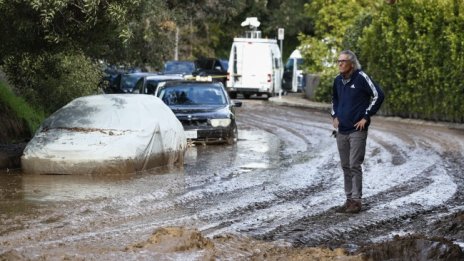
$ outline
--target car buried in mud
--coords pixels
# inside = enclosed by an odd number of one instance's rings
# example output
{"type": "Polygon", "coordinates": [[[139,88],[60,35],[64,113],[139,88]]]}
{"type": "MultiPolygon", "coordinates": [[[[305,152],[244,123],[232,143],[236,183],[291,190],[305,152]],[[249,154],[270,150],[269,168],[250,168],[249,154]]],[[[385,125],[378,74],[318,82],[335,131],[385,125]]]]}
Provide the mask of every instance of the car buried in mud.
{"type": "Polygon", "coordinates": [[[183,165],[184,154],[187,146],[185,134],[182,126],[170,109],[159,99],[151,95],[104,94],[82,97],[75,99],[54,113],[43,122],[34,136],[27,145],[21,158],[21,165],[24,173],[41,174],[117,174],[132,173],[166,165],[183,165]]]}
{"type": "Polygon", "coordinates": [[[182,124],[186,133],[187,138],[194,143],[226,143],[230,145],[236,143],[238,136],[238,131],[236,123],[235,107],[241,107],[242,103],[238,101],[232,101],[229,97],[222,83],[221,82],[201,81],[168,81],[170,82],[161,83],[155,94],[158,97],[170,107],[182,124]]]}

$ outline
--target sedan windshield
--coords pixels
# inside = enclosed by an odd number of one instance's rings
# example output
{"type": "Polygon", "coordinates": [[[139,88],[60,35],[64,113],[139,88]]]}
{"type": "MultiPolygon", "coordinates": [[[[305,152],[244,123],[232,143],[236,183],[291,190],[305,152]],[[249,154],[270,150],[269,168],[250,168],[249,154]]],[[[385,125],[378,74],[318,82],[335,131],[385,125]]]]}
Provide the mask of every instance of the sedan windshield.
{"type": "Polygon", "coordinates": [[[167,105],[226,105],[226,100],[224,94],[220,88],[215,86],[171,86],[161,90],[158,95],[167,105]]]}

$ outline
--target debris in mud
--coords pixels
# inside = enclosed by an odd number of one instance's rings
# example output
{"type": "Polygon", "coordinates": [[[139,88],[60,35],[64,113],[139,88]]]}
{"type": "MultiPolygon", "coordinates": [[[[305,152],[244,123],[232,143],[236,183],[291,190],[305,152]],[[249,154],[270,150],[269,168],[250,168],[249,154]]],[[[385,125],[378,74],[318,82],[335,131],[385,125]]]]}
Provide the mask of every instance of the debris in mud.
{"type": "Polygon", "coordinates": [[[134,245],[127,248],[126,250],[133,250],[143,248],[152,250],[158,252],[182,252],[194,250],[213,249],[214,245],[212,241],[204,237],[198,230],[194,229],[189,229],[177,227],[168,227],[166,228],[160,228],[155,231],[149,239],[145,242],[138,243],[134,245]]]}
{"type": "Polygon", "coordinates": [[[343,248],[339,248],[332,250],[328,248],[306,247],[308,248],[294,248],[290,247],[286,248],[279,247],[275,247],[263,252],[258,254],[254,254],[250,259],[256,261],[267,261],[290,260],[294,261],[317,260],[321,260],[328,261],[332,260],[351,261],[360,261],[364,260],[362,255],[356,255],[350,256],[343,248]]]}
{"type": "Polygon", "coordinates": [[[451,240],[464,240],[464,212],[462,211],[446,217],[434,222],[429,228],[432,235],[436,236],[445,237],[451,240]]]}
{"type": "Polygon", "coordinates": [[[222,259],[262,261],[266,260],[333,260],[354,261],[363,260],[363,255],[349,255],[346,250],[341,248],[335,249],[311,247],[306,247],[298,248],[273,242],[260,241],[249,238],[236,235],[231,235],[217,236],[211,239],[206,238],[196,229],[189,229],[181,227],[158,228],[148,240],[131,245],[125,249],[126,253],[130,251],[135,253],[143,251],[149,251],[159,257],[174,256],[179,257],[179,254],[186,254],[190,257],[195,256],[194,260],[209,260],[222,259]]]}
{"type": "Polygon", "coordinates": [[[1,254],[0,255],[0,259],[1,261],[16,260],[26,260],[26,259],[21,253],[16,250],[11,250],[1,254]]]}
{"type": "Polygon", "coordinates": [[[443,238],[429,238],[419,235],[412,235],[403,237],[395,236],[393,240],[361,247],[356,253],[350,253],[346,249],[340,248],[333,249],[326,247],[296,247],[283,243],[262,241],[236,235],[226,235],[216,236],[211,239],[205,237],[198,230],[179,227],[158,228],[147,241],[138,243],[126,248],[126,251],[150,251],[159,255],[171,255],[177,253],[182,253],[199,258],[198,260],[231,259],[236,260],[270,261],[285,260],[342,260],[346,261],[379,260],[464,260],[464,255],[460,247],[443,238]]]}
{"type": "Polygon", "coordinates": [[[403,237],[395,236],[393,240],[368,246],[363,247],[357,252],[363,254],[367,260],[464,260],[464,254],[458,245],[453,244],[451,241],[443,238],[429,238],[419,235],[412,235],[403,237]]]}

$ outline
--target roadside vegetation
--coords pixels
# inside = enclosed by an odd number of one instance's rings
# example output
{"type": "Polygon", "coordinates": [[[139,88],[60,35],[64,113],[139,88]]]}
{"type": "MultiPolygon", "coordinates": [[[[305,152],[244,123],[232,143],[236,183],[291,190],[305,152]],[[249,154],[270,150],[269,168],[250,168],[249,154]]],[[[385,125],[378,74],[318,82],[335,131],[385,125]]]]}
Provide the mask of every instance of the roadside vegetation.
{"type": "Polygon", "coordinates": [[[287,2],[282,0],[268,1],[229,0],[225,1],[213,0],[190,1],[184,0],[132,0],[88,1],[66,0],[44,1],[13,0],[0,2],[0,68],[6,75],[12,86],[14,93],[22,97],[34,107],[43,108],[46,114],[50,114],[74,98],[97,92],[97,86],[101,79],[102,64],[108,64],[144,68],[161,68],[164,61],[174,59],[176,50],[180,60],[202,57],[228,57],[232,38],[242,33],[241,22],[248,16],[258,16],[262,24],[261,29],[267,37],[276,37],[278,27],[287,27],[286,48],[288,53],[298,44],[297,33],[302,32],[310,33],[310,23],[305,22],[302,6],[305,1],[301,0],[287,2]]]}
{"type": "Polygon", "coordinates": [[[6,83],[0,80],[0,104],[4,104],[6,107],[11,109],[17,118],[26,122],[31,135],[31,137],[38,128],[45,117],[45,115],[42,110],[37,110],[31,107],[25,100],[20,97],[16,96],[7,85],[6,83]]]}
{"type": "Polygon", "coordinates": [[[311,46],[303,51],[308,61],[306,70],[321,73],[321,84],[317,90],[317,99],[321,101],[330,101],[333,76],[336,75],[337,67],[334,62],[337,58],[338,52],[344,49],[351,49],[357,53],[364,70],[370,74],[382,87],[387,96],[381,112],[386,115],[441,121],[464,122],[464,104],[461,100],[464,95],[464,84],[462,80],[462,69],[464,65],[464,35],[462,31],[464,24],[464,2],[459,0],[402,0],[392,4],[385,3],[393,1],[348,0],[336,1],[313,0],[305,6],[306,13],[315,23],[314,35],[300,35],[302,47],[311,46]]]}

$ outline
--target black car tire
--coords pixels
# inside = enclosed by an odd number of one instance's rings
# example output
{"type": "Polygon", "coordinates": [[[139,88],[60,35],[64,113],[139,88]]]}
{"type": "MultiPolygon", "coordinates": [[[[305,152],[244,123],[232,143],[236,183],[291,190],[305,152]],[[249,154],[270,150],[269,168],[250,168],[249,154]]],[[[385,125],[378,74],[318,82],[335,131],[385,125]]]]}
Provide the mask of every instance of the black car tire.
{"type": "Polygon", "coordinates": [[[228,145],[232,145],[236,143],[238,139],[238,129],[236,125],[234,124],[233,128],[230,133],[227,139],[226,140],[226,141],[228,145]]]}

